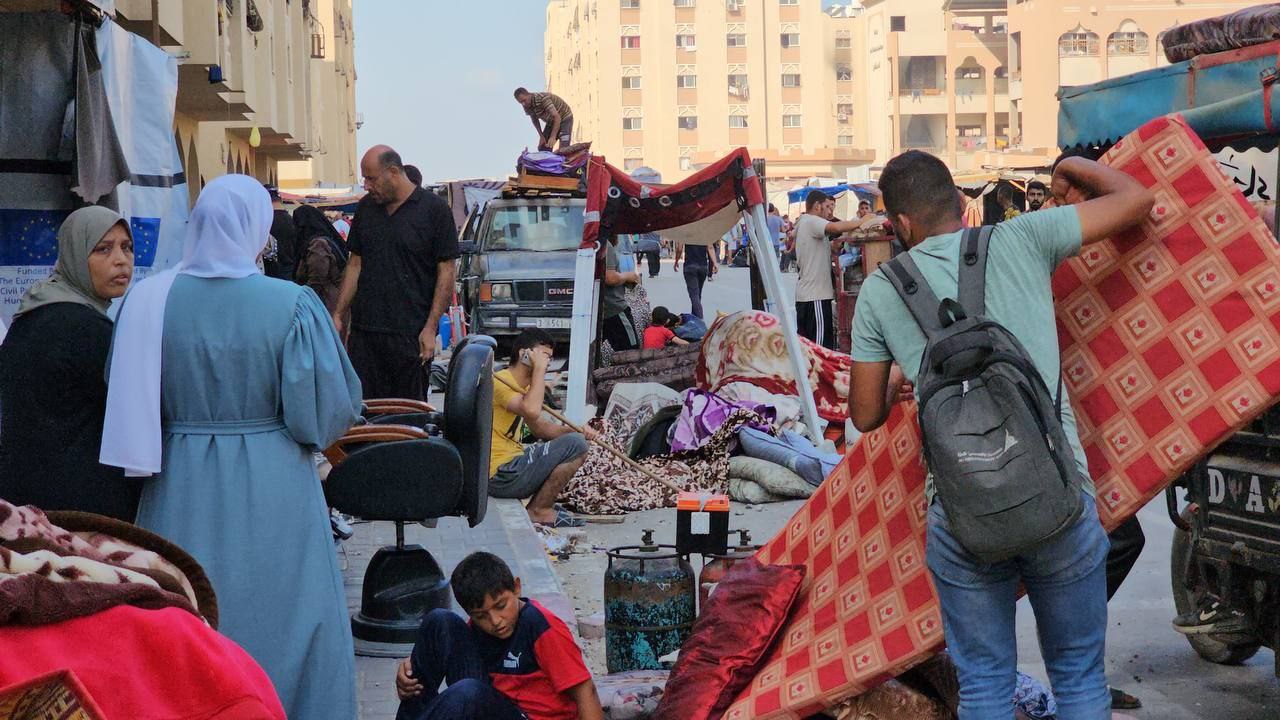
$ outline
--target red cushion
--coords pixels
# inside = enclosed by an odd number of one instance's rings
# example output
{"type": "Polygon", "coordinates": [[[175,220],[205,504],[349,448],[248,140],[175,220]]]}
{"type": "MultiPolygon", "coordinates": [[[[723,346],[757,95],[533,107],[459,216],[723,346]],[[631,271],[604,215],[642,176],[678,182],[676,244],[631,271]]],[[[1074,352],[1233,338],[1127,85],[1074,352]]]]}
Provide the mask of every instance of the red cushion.
{"type": "Polygon", "coordinates": [[[738,562],[730,569],[708,600],[681,651],[653,720],[696,720],[720,718],[734,699],[754,677],[758,666],[786,620],[803,584],[805,569],[804,565],[764,565],[752,557],[738,562]]]}

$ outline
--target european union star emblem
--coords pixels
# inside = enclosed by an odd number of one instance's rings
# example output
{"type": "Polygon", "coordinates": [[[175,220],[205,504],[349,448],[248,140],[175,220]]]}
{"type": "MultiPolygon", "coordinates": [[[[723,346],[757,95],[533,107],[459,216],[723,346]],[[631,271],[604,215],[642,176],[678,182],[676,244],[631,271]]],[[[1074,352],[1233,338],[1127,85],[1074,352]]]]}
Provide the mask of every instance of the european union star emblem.
{"type": "Polygon", "coordinates": [[[158,237],[161,219],[144,217],[130,217],[130,225],[134,242],[135,266],[148,267],[153,266],[158,242],[158,237]]]}
{"type": "Polygon", "coordinates": [[[57,231],[71,211],[65,210],[0,209],[0,265],[54,266],[57,255],[57,231]]]}

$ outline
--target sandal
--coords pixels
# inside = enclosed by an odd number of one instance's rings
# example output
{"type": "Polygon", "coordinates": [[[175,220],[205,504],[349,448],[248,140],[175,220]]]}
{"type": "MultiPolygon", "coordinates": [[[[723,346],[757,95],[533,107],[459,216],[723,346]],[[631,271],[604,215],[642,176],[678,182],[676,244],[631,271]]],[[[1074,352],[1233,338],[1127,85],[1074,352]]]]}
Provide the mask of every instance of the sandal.
{"type": "Polygon", "coordinates": [[[1139,699],[1117,688],[1110,687],[1111,703],[1111,707],[1115,710],[1134,710],[1142,708],[1142,704],[1139,699]]]}
{"type": "MultiPolygon", "coordinates": [[[[563,528],[577,528],[585,526],[586,521],[573,515],[573,514],[562,508],[556,507],[556,519],[548,526],[556,529],[563,528]]],[[[545,523],[536,523],[545,527],[549,525],[545,523]]]]}

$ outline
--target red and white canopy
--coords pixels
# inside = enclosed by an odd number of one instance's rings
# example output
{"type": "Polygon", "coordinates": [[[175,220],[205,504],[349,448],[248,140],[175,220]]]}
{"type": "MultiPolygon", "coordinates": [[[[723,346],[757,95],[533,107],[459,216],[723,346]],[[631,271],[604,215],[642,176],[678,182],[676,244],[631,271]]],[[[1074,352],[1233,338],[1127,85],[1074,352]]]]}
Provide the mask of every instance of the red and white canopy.
{"type": "Polygon", "coordinates": [[[663,237],[692,245],[712,245],[742,220],[742,212],[764,204],[764,197],[746,148],[740,148],[675,185],[652,185],[638,182],[626,172],[610,165],[601,156],[593,156],[588,163],[587,201],[582,248],[604,248],[596,242],[613,235],[661,233],[663,237]]]}

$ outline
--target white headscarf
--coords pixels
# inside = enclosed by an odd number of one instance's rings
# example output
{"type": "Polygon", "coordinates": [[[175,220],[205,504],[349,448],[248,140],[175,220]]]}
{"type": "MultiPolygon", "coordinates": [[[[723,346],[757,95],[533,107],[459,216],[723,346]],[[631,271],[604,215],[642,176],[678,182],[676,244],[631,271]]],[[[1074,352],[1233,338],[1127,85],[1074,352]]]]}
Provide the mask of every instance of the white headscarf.
{"type": "Polygon", "coordinates": [[[258,273],[256,259],[268,239],[273,212],[269,196],[260,182],[246,175],[225,175],[210,182],[202,191],[191,213],[183,258],[177,267],[157,274],[135,285],[126,297],[116,323],[108,382],[108,394],[100,454],[101,464],[123,468],[128,477],[146,477],[161,470],[162,444],[160,395],[162,343],[167,296],[178,274],[207,278],[244,278],[258,273]]]}

